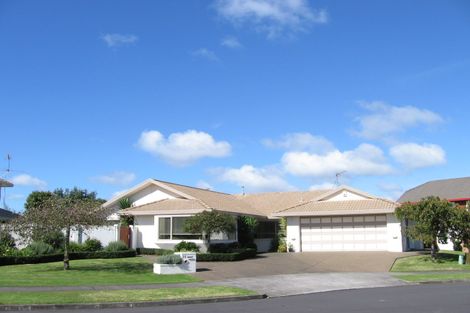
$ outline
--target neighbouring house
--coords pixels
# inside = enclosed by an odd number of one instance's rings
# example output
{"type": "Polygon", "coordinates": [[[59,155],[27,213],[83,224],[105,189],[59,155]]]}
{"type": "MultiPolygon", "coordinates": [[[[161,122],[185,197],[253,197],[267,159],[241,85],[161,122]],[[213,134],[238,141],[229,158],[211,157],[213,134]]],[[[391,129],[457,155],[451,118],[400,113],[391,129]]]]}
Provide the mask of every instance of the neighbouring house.
{"type": "MultiPolygon", "coordinates": [[[[183,226],[186,218],[205,210],[215,210],[238,216],[251,216],[258,219],[259,225],[255,241],[260,251],[268,251],[275,236],[279,218],[287,218],[287,243],[294,252],[309,251],[402,251],[408,249],[401,222],[396,219],[394,213],[398,203],[376,197],[347,186],[343,186],[330,190],[295,191],[291,192],[272,192],[255,194],[235,195],[203,189],[152,179],[148,179],[105,203],[104,206],[126,215],[134,216],[132,243],[133,248],[171,248],[181,240],[192,241],[206,249],[200,234],[185,233],[183,226]],[[120,210],[119,200],[128,198],[132,206],[124,210],[120,210]]],[[[211,237],[211,243],[236,242],[238,238],[236,232],[232,234],[217,234],[211,237]]]]}
{"type": "MultiPolygon", "coordinates": [[[[2,208],[0,207],[0,223],[4,223],[9,221],[17,217],[19,215],[15,213],[10,211],[6,208],[2,208]]],[[[9,188],[14,186],[12,183],[6,180],[0,178],[0,206],[2,205],[6,202],[4,202],[5,192],[4,188],[9,188]]]]}
{"type": "Polygon", "coordinates": [[[0,223],[4,223],[9,221],[19,216],[15,213],[11,211],[3,209],[0,208],[0,223]]]}
{"type": "MultiPolygon", "coordinates": [[[[434,196],[445,199],[458,205],[466,206],[470,199],[470,177],[464,177],[460,178],[445,179],[430,181],[408,190],[398,199],[398,203],[413,202],[417,202],[427,197],[434,196]]],[[[450,239],[447,244],[439,243],[439,248],[445,250],[453,250],[453,244],[450,239]]],[[[411,247],[416,244],[422,246],[422,243],[409,239],[411,247]]]]}

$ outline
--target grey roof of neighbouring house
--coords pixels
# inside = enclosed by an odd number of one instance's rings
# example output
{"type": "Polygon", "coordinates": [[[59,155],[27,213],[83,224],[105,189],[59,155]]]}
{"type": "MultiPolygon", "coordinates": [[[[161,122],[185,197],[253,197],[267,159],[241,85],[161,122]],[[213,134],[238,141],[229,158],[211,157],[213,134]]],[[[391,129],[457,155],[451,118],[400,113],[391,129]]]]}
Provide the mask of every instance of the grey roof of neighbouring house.
{"type": "Polygon", "coordinates": [[[6,180],[0,178],[0,187],[13,187],[13,184],[10,182],[6,180]]]}
{"type": "Polygon", "coordinates": [[[436,196],[443,199],[465,199],[470,198],[470,177],[465,177],[459,178],[437,180],[428,182],[411,189],[405,192],[398,200],[399,203],[420,201],[422,199],[431,196],[436,196]]]}
{"type": "Polygon", "coordinates": [[[7,221],[15,218],[19,215],[15,213],[7,210],[3,209],[0,208],[0,221],[7,221]]]}

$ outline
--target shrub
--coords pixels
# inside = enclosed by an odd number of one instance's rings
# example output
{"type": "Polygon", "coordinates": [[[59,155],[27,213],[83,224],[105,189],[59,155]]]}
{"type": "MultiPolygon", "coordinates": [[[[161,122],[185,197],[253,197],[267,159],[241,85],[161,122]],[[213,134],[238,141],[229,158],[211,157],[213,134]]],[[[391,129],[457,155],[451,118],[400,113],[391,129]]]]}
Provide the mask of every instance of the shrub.
{"type": "Polygon", "coordinates": [[[11,235],[8,231],[9,230],[0,229],[0,255],[10,255],[10,253],[14,250],[16,250],[16,246],[14,238],[11,235]]]}
{"type": "MultiPolygon", "coordinates": [[[[52,255],[29,256],[22,255],[10,256],[6,256],[0,257],[0,266],[4,265],[27,264],[31,264],[63,261],[63,254],[50,254],[52,255]]],[[[87,252],[71,252],[69,255],[70,260],[87,259],[103,259],[120,258],[135,257],[136,255],[135,250],[125,250],[127,251],[105,252],[107,251],[87,252]]]]}
{"type": "Polygon", "coordinates": [[[157,257],[156,262],[158,264],[180,264],[182,263],[182,259],[180,256],[176,255],[172,254],[174,255],[164,255],[157,257]]]}
{"type": "Polygon", "coordinates": [[[462,248],[461,241],[456,240],[456,241],[453,242],[453,250],[456,251],[462,251],[462,248]]]}
{"type": "Polygon", "coordinates": [[[59,249],[64,247],[65,238],[64,234],[60,231],[53,231],[42,236],[39,241],[45,242],[46,243],[50,245],[55,249],[59,249]]]}
{"type": "Polygon", "coordinates": [[[197,261],[206,262],[225,262],[238,261],[250,258],[255,258],[258,252],[254,249],[236,249],[231,253],[197,253],[197,261]]]}
{"type": "Polygon", "coordinates": [[[54,248],[49,244],[43,242],[37,241],[39,242],[33,242],[26,248],[25,249],[28,255],[37,256],[53,254],[54,252],[54,248]]]}
{"type": "Polygon", "coordinates": [[[8,230],[2,229],[0,227],[0,247],[2,247],[15,248],[16,246],[15,241],[11,234],[10,234],[8,230]]]}
{"type": "Polygon", "coordinates": [[[106,248],[105,247],[105,251],[111,252],[120,251],[124,251],[129,249],[125,243],[121,241],[113,241],[115,242],[110,242],[106,248]]]}
{"type": "Polygon", "coordinates": [[[88,238],[83,244],[83,251],[88,251],[90,252],[95,251],[99,251],[103,249],[101,241],[97,239],[92,238],[88,238]]]}
{"type": "Polygon", "coordinates": [[[170,249],[163,249],[155,248],[157,249],[151,248],[136,248],[137,254],[148,255],[158,255],[156,256],[165,255],[174,254],[174,251],[170,249]]]}
{"type": "Polygon", "coordinates": [[[182,241],[174,246],[174,251],[178,252],[181,251],[186,251],[199,252],[199,248],[194,242],[190,242],[182,241]]]}
{"type": "Polygon", "coordinates": [[[232,243],[223,243],[211,244],[208,249],[208,252],[211,253],[230,253],[234,250],[232,249],[236,249],[240,248],[240,246],[238,242],[234,242],[232,243]]]}
{"type": "Polygon", "coordinates": [[[73,241],[69,242],[69,246],[68,251],[71,252],[82,252],[84,251],[84,247],[83,245],[76,242],[71,242],[73,241]]]}
{"type": "Polygon", "coordinates": [[[170,249],[154,249],[154,254],[158,256],[166,255],[170,255],[174,254],[174,251],[170,249]]]}

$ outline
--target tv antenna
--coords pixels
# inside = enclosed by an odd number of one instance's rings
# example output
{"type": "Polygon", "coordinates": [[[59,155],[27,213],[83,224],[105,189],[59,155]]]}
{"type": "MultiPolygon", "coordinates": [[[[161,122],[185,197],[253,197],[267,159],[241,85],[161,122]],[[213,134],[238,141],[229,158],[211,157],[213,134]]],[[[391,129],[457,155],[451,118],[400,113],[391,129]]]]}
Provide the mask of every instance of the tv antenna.
{"type": "Polygon", "coordinates": [[[340,177],[348,171],[342,171],[335,174],[336,177],[335,182],[336,187],[337,186],[340,186],[340,177]]]}

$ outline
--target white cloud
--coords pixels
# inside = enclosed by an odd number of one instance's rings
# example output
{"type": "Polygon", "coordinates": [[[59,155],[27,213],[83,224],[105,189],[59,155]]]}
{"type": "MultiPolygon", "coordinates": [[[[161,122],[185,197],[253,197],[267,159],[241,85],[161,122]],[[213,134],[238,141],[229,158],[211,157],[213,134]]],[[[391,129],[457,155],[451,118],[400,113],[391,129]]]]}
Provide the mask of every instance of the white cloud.
{"type": "Polygon", "coordinates": [[[7,199],[12,200],[21,200],[26,198],[26,196],[22,194],[9,194],[11,195],[7,195],[7,199]]]}
{"type": "Polygon", "coordinates": [[[218,173],[218,178],[222,181],[236,184],[239,186],[244,186],[247,193],[250,193],[264,191],[285,191],[294,189],[294,187],[288,184],[282,177],[280,172],[274,168],[257,168],[251,165],[244,165],[239,168],[228,168],[215,170],[214,173],[218,173]]]}
{"type": "Polygon", "coordinates": [[[379,187],[384,193],[385,191],[385,197],[393,201],[396,201],[403,193],[404,192],[403,187],[395,183],[386,182],[382,182],[376,185],[379,187]]]}
{"type": "Polygon", "coordinates": [[[125,190],[121,190],[117,191],[112,194],[111,198],[117,197],[121,195],[122,195],[128,191],[127,189],[125,190]]]}
{"type": "Polygon", "coordinates": [[[316,184],[310,186],[309,189],[310,190],[324,190],[335,189],[338,187],[335,184],[327,182],[324,183],[316,184]]]}
{"type": "Polygon", "coordinates": [[[215,62],[219,62],[220,60],[216,54],[212,51],[205,48],[201,48],[196,50],[191,53],[192,55],[198,57],[211,61],[215,62]]]}
{"type": "Polygon", "coordinates": [[[394,146],[390,148],[390,154],[397,162],[401,164],[405,167],[409,169],[413,169],[434,166],[444,164],[446,163],[446,154],[444,150],[438,145],[433,144],[429,144],[403,143],[394,146]]]}
{"type": "Polygon", "coordinates": [[[395,134],[403,132],[407,129],[421,125],[432,125],[443,122],[443,118],[436,113],[429,110],[419,108],[412,106],[392,106],[380,101],[373,102],[361,102],[361,106],[366,109],[369,113],[358,118],[360,128],[356,133],[361,137],[368,139],[386,139],[395,134]]]}
{"type": "Polygon", "coordinates": [[[91,178],[92,181],[103,184],[114,185],[126,185],[134,181],[136,177],[135,173],[120,171],[116,171],[118,172],[114,172],[107,175],[96,176],[91,178]]]}
{"type": "Polygon", "coordinates": [[[101,39],[106,43],[108,47],[116,47],[128,45],[132,45],[138,41],[138,37],[134,35],[130,34],[109,33],[102,36],[101,39]]]}
{"type": "Polygon", "coordinates": [[[292,133],[284,135],[280,140],[273,140],[269,139],[263,140],[263,144],[268,147],[273,148],[278,148],[293,151],[300,151],[307,150],[312,152],[323,153],[335,150],[335,148],[333,144],[325,138],[321,136],[315,136],[309,133],[292,133]]]}
{"type": "Polygon", "coordinates": [[[159,132],[155,130],[151,130],[142,132],[137,144],[139,148],[161,158],[167,162],[174,165],[181,166],[188,165],[204,157],[212,157],[216,158],[228,156],[231,152],[231,145],[225,141],[215,141],[213,137],[207,133],[194,130],[189,130],[185,132],[170,134],[167,139],[159,132]]]}
{"type": "Polygon", "coordinates": [[[227,36],[229,37],[226,37],[222,40],[221,45],[225,47],[234,49],[241,48],[242,46],[242,45],[237,38],[232,36],[227,36]]]}
{"type": "Polygon", "coordinates": [[[355,149],[342,152],[338,150],[331,151],[324,154],[320,154],[304,152],[288,152],[283,155],[282,162],[285,170],[292,175],[310,177],[332,177],[339,172],[346,171],[352,175],[382,175],[391,173],[392,169],[387,163],[382,150],[374,145],[366,144],[362,144],[355,149]]]}
{"type": "Polygon", "coordinates": [[[213,186],[207,182],[203,180],[199,180],[196,185],[197,188],[212,190],[214,190],[213,186]]]}
{"type": "Polygon", "coordinates": [[[45,190],[47,186],[47,184],[45,181],[27,174],[21,174],[12,178],[11,181],[13,184],[21,186],[27,186],[34,187],[40,190],[45,190]]]}
{"type": "Polygon", "coordinates": [[[305,31],[313,24],[324,24],[328,22],[328,15],[326,10],[315,10],[310,7],[307,0],[217,0],[215,3],[215,8],[220,16],[237,26],[242,24],[246,24],[254,27],[256,31],[267,33],[268,38],[274,38],[286,33],[293,33],[301,31],[305,31]]]}

